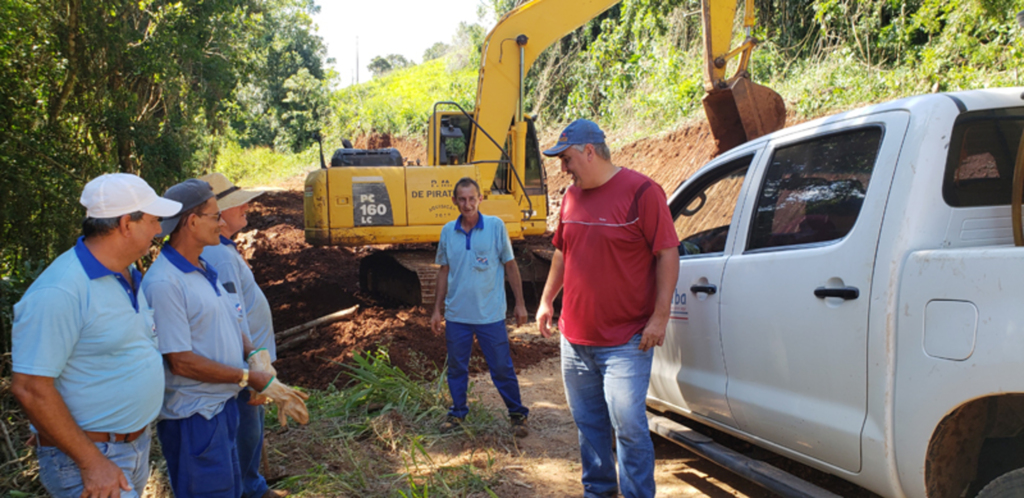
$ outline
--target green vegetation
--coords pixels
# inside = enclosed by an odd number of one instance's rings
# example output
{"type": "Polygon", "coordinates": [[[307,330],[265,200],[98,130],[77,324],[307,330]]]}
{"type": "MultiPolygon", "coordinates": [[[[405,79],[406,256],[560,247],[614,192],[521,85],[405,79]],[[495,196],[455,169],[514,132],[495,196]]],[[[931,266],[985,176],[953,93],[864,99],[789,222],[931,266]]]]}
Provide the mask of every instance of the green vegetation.
{"type": "MultiPolygon", "coordinates": [[[[258,147],[244,148],[233,142],[229,142],[220,149],[214,170],[222,173],[237,184],[244,187],[271,185],[319,167],[319,152],[316,146],[311,147],[300,153],[276,152],[268,147],[258,147]]],[[[329,156],[324,158],[329,161],[329,156]]]]}
{"type": "MultiPolygon", "coordinates": [[[[391,365],[385,350],[365,355],[356,355],[348,367],[352,382],[342,390],[313,391],[307,403],[312,422],[292,437],[272,442],[270,447],[275,453],[304,456],[305,461],[291,461],[287,467],[298,472],[282,482],[281,487],[299,491],[298,496],[334,496],[342,492],[355,496],[446,497],[462,496],[482,492],[494,495],[490,490],[497,482],[497,471],[493,467],[493,457],[483,456],[483,469],[472,465],[448,465],[433,461],[429,449],[450,439],[467,437],[480,440],[511,438],[502,415],[473,401],[462,434],[440,435],[437,428],[445,415],[450,402],[444,372],[434,372],[435,381],[410,379],[405,373],[391,365]]],[[[275,427],[276,415],[271,409],[266,418],[267,427],[275,427]]]]}
{"type": "MultiPolygon", "coordinates": [[[[923,93],[1021,84],[1019,71],[1024,60],[1021,38],[1024,33],[1016,24],[1013,15],[1024,7],[1021,0],[816,0],[808,2],[760,0],[755,3],[759,25],[755,36],[763,41],[750,62],[754,80],[778,90],[800,117],[810,118],[874,102],[923,93]]],[[[703,81],[699,0],[625,0],[558,43],[540,57],[528,76],[528,107],[540,113],[542,123],[563,123],[579,117],[595,117],[611,128],[631,128],[648,134],[678,126],[684,120],[702,117],[703,81]]],[[[491,0],[496,11],[505,12],[513,7],[513,0],[491,0]]]]}
{"type": "Polygon", "coordinates": [[[0,306],[0,354],[10,351],[10,308],[33,278],[35,267],[43,266],[74,243],[84,211],[77,202],[85,182],[103,173],[119,171],[139,174],[159,191],[177,182],[212,170],[220,147],[232,143],[297,151],[306,149],[330,113],[323,44],[312,28],[311,13],[318,9],[311,0],[215,0],[178,2],[165,0],[0,0],[0,189],[4,194],[0,199],[0,306]]]}
{"type": "Polygon", "coordinates": [[[325,135],[335,137],[351,137],[371,133],[384,133],[402,136],[420,136],[424,134],[435,102],[452,100],[470,111],[474,106],[481,46],[486,34],[480,25],[460,23],[451,45],[438,42],[425,52],[424,63],[403,69],[383,72],[369,82],[339,90],[332,95],[333,121],[325,135]]]}
{"type": "Polygon", "coordinates": [[[336,115],[335,127],[328,135],[350,137],[373,132],[417,136],[425,132],[433,104],[441,100],[457,102],[465,108],[472,109],[475,96],[477,77],[476,68],[467,67],[450,72],[448,66],[453,56],[449,55],[403,70],[392,72],[363,84],[342,89],[334,94],[332,104],[336,115]]]}

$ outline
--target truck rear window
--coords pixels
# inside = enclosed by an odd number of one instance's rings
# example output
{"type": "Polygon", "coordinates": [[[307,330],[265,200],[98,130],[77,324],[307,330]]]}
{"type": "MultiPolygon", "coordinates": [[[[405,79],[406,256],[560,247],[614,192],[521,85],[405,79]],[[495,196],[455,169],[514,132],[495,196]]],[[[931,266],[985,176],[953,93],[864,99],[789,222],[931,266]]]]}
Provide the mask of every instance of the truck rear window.
{"type": "Polygon", "coordinates": [[[1009,205],[1011,198],[1013,173],[1019,144],[1024,127],[1024,108],[969,112],[958,117],[953,128],[949,155],[947,161],[943,186],[943,196],[947,204],[953,207],[967,207],[1009,205]]]}

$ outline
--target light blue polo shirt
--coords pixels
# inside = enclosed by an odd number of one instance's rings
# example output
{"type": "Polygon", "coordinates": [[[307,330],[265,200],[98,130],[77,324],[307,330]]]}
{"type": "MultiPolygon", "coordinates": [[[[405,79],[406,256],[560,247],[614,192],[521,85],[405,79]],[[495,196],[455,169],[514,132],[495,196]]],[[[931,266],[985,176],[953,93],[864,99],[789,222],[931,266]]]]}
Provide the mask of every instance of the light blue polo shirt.
{"type": "MultiPolygon", "coordinates": [[[[152,304],[161,354],[190,351],[205,358],[236,368],[247,368],[244,356],[242,334],[246,332],[243,309],[237,294],[229,294],[217,280],[217,270],[200,257],[205,269],[195,267],[167,243],[142,280],[142,290],[152,304]]],[[[165,381],[164,402],[160,414],[160,419],[184,419],[196,414],[210,420],[221,411],[225,402],[235,397],[241,388],[235,383],[208,383],[173,374],[165,361],[165,381]]]]}
{"type": "Polygon", "coordinates": [[[257,284],[251,269],[238,251],[234,242],[221,235],[221,245],[207,246],[201,256],[218,271],[218,279],[229,294],[240,294],[245,311],[251,340],[256,348],[267,348],[272,361],[276,361],[276,346],[270,305],[263,292],[257,284]]]}
{"type": "Polygon", "coordinates": [[[505,277],[504,264],[514,258],[511,244],[503,221],[499,218],[480,213],[477,224],[467,233],[463,230],[461,224],[462,217],[446,224],[441,232],[435,263],[444,266],[449,266],[448,289],[445,299],[445,318],[450,321],[468,324],[486,324],[504,320],[507,311],[504,285],[505,277]]]}
{"type": "Polygon", "coordinates": [[[13,372],[54,378],[54,386],[63,399],[76,423],[85,431],[129,433],[144,427],[155,419],[161,407],[164,381],[154,328],[153,313],[144,295],[138,292],[141,275],[134,267],[130,268],[134,289],[120,273],[110,271],[99,262],[79,238],[75,246],[62,254],[38,277],[14,308],[13,339],[13,372]]]}

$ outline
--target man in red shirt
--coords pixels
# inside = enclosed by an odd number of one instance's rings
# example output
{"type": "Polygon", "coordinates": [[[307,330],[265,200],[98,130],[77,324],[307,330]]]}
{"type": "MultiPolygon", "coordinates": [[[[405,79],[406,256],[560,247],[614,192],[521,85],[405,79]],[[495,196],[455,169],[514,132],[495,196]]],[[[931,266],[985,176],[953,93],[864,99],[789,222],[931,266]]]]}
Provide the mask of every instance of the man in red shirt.
{"type": "Polygon", "coordinates": [[[662,345],[669,316],[672,296],[679,270],[678,241],[664,191],[650,177],[612,164],[603,132],[594,122],[580,119],[567,126],[556,145],[543,154],[560,158],[562,170],[575,179],[563,198],[558,226],[553,240],[556,250],[536,318],[542,335],[550,337],[554,298],[565,286],[560,320],[562,368],[567,400],[578,429],[585,497],[615,497],[620,491],[626,498],[655,496],[653,445],[648,430],[645,408],[654,347],[662,345]],[[613,431],[619,470],[617,479],[612,447],[613,431]]]}

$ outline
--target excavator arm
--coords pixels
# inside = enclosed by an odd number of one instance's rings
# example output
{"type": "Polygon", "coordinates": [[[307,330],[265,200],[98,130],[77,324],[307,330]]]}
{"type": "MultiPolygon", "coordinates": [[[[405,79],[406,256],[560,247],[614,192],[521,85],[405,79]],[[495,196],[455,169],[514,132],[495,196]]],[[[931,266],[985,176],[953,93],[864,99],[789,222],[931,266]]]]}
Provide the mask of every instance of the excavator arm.
{"type": "MultiPolygon", "coordinates": [[[[491,184],[500,161],[505,159],[500,148],[511,122],[515,126],[522,122],[523,80],[536,58],[549,46],[616,4],[620,0],[534,0],[517,7],[504,16],[486,38],[482,53],[475,110],[477,125],[471,134],[468,158],[479,167],[481,183],[491,184]]],[[[752,1],[745,2],[744,27],[748,36],[740,46],[732,49],[731,45],[737,0],[702,0],[707,94],[704,100],[705,111],[721,151],[780,128],[784,126],[785,110],[781,97],[773,91],[750,81],[746,69],[750,54],[757,42],[749,33],[755,22],[752,1]],[[737,56],[741,58],[734,77],[726,78],[725,73],[728,61],[737,56]]]]}
{"type": "Polygon", "coordinates": [[[745,142],[782,128],[785,124],[785,105],[780,95],[771,89],[751,81],[747,69],[752,51],[758,42],[751,34],[755,21],[753,0],[746,0],[743,22],[745,38],[737,47],[732,47],[733,25],[738,1],[702,0],[706,95],[702,101],[712,134],[716,138],[718,153],[723,152],[745,142]],[[727,77],[727,65],[731,59],[740,58],[733,76],[727,77]]]}

